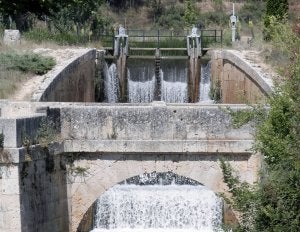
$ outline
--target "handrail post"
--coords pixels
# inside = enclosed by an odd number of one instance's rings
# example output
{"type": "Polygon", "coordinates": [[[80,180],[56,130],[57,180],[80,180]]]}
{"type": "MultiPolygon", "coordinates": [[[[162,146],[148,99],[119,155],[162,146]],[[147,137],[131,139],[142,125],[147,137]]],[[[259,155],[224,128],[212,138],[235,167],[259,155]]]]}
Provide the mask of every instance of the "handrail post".
{"type": "Polygon", "coordinates": [[[221,47],[223,47],[223,30],[221,30],[221,47]]]}
{"type": "Polygon", "coordinates": [[[158,30],[157,33],[158,31],[157,36],[157,48],[160,48],[160,40],[159,35],[160,37],[160,32],[158,28],[158,30]]]}
{"type": "Polygon", "coordinates": [[[217,30],[215,28],[215,42],[217,42],[217,30]]]}

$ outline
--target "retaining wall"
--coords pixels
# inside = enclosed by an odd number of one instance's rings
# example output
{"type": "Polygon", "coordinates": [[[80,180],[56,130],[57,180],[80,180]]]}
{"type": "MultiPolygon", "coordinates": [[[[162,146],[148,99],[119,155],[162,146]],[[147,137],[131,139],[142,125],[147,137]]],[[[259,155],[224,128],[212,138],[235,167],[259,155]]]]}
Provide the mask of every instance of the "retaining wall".
{"type": "Polygon", "coordinates": [[[258,68],[254,66],[244,59],[239,56],[237,51],[224,50],[220,51],[216,50],[217,51],[212,51],[211,68],[211,76],[213,85],[216,89],[219,81],[219,90],[221,94],[221,102],[227,104],[252,103],[257,103],[264,100],[272,91],[272,80],[266,76],[266,74],[261,72],[258,68]]]}
{"type": "Polygon", "coordinates": [[[76,57],[70,60],[68,64],[61,67],[47,74],[45,79],[39,88],[34,94],[32,100],[35,101],[63,102],[95,102],[95,89],[94,82],[96,73],[96,66],[95,62],[96,58],[96,49],[85,49],[76,57]]]}

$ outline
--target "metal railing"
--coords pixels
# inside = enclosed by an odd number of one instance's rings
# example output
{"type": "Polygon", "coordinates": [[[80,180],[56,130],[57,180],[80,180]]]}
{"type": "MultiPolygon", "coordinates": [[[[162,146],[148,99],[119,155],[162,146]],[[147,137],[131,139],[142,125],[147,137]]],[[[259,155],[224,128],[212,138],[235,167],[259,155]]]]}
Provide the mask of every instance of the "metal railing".
{"type": "MultiPolygon", "coordinates": [[[[183,49],[186,49],[186,37],[190,34],[189,30],[176,31],[174,30],[147,30],[127,29],[126,32],[128,36],[129,40],[129,46],[133,55],[138,55],[137,52],[138,48],[149,48],[149,51],[145,50],[142,52],[151,55],[154,54],[150,48],[160,48],[164,52],[180,55],[186,55],[186,51],[183,49]],[[170,52],[169,48],[174,48],[174,50],[170,52]]],[[[208,48],[214,44],[218,44],[222,45],[223,39],[223,30],[199,30],[199,34],[201,35],[201,48],[208,48]]],[[[114,34],[105,34],[105,35],[101,35],[99,39],[102,43],[103,47],[113,47],[114,34]]]]}

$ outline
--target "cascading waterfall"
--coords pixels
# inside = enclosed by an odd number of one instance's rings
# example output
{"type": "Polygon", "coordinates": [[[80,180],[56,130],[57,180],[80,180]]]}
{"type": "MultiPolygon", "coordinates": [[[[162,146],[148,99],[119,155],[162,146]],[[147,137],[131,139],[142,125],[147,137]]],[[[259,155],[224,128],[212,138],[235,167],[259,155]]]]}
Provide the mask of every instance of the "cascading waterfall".
{"type": "MultiPolygon", "coordinates": [[[[155,89],[155,79],[153,62],[147,61],[137,63],[136,61],[128,65],[128,101],[132,103],[148,103],[153,101],[155,89]]],[[[188,102],[188,95],[187,72],[186,64],[182,61],[179,61],[182,63],[174,63],[163,61],[167,63],[162,65],[160,72],[161,80],[161,100],[166,102],[175,103],[184,103],[188,102]]],[[[119,81],[117,75],[117,69],[116,64],[112,63],[109,67],[105,62],[104,71],[104,78],[105,98],[107,102],[112,103],[118,102],[119,92],[119,81]]],[[[210,84],[210,63],[202,64],[201,71],[199,102],[206,104],[211,104],[214,102],[209,98],[210,84]]]]}
{"type": "Polygon", "coordinates": [[[187,77],[187,68],[185,62],[181,61],[182,62],[172,62],[165,63],[167,64],[162,63],[161,79],[162,86],[161,84],[161,89],[162,101],[174,103],[183,103],[188,102],[188,98],[187,77]]]}
{"type": "Polygon", "coordinates": [[[154,65],[153,60],[139,60],[137,63],[137,60],[128,60],[128,98],[129,102],[134,103],[145,103],[152,102],[154,98],[155,78],[154,69],[154,65]]]}
{"type": "Polygon", "coordinates": [[[105,98],[107,102],[112,103],[118,102],[119,90],[119,81],[117,75],[117,69],[116,64],[113,63],[109,66],[109,68],[107,63],[105,63],[104,68],[104,82],[105,94],[105,98]]]}
{"type": "Polygon", "coordinates": [[[164,74],[165,73],[161,72],[162,81],[161,90],[162,101],[173,103],[181,103],[188,102],[188,98],[187,83],[185,82],[178,82],[180,81],[172,82],[163,80],[164,74]]]}
{"type": "Polygon", "coordinates": [[[201,69],[201,74],[200,87],[199,102],[208,104],[212,104],[213,103],[213,99],[212,101],[209,96],[210,88],[210,63],[206,63],[208,64],[202,64],[201,69]]]}
{"type": "Polygon", "coordinates": [[[222,202],[213,192],[201,185],[175,184],[176,180],[171,184],[163,185],[164,180],[160,180],[161,184],[147,184],[143,185],[131,184],[119,184],[113,187],[106,192],[97,200],[95,220],[93,232],[178,232],[206,232],[221,231],[222,215],[222,202]]]}
{"type": "MultiPolygon", "coordinates": [[[[131,80],[130,76],[130,72],[128,69],[128,96],[129,102],[134,103],[147,103],[152,102],[154,98],[155,79],[154,75],[150,80],[144,82],[140,81],[135,81],[131,80]]],[[[144,71],[141,75],[145,75],[144,71]]]]}

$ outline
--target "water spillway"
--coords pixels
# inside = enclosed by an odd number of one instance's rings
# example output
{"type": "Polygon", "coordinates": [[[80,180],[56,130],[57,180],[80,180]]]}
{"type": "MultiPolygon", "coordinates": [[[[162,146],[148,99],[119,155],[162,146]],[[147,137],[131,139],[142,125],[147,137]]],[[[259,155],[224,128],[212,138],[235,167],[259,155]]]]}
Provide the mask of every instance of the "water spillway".
{"type": "Polygon", "coordinates": [[[187,74],[188,70],[187,69],[187,60],[162,60],[161,65],[161,74],[162,84],[161,88],[162,98],[161,100],[166,102],[177,103],[184,103],[188,102],[187,74]]]}
{"type": "Polygon", "coordinates": [[[155,183],[151,180],[139,181],[145,185],[128,183],[116,185],[103,194],[97,201],[93,232],[131,232],[129,231],[138,232],[191,232],[195,231],[206,232],[221,231],[222,215],[222,202],[213,192],[201,185],[189,184],[177,184],[174,178],[171,183],[166,184],[164,179],[159,178],[159,183],[155,183]]]}
{"type": "Polygon", "coordinates": [[[138,61],[133,59],[129,59],[127,64],[128,70],[128,101],[132,103],[145,103],[152,102],[154,98],[155,81],[154,64],[153,60],[142,60],[138,61]]]}
{"type": "MultiPolygon", "coordinates": [[[[127,64],[127,102],[134,103],[148,103],[154,101],[156,93],[155,63],[154,60],[146,60],[128,59],[127,64]]],[[[159,100],[171,103],[189,103],[188,84],[188,60],[166,60],[162,59],[160,64],[159,75],[161,85],[160,90],[161,95],[159,100]]],[[[120,93],[119,80],[118,78],[117,65],[113,63],[109,66],[105,63],[104,78],[104,83],[105,101],[109,103],[114,103],[119,101],[120,93]]],[[[199,102],[207,104],[214,103],[209,99],[210,83],[210,63],[201,64],[201,80],[199,86],[199,102]]]]}
{"type": "Polygon", "coordinates": [[[212,104],[213,102],[213,100],[211,100],[210,96],[209,96],[211,84],[210,76],[211,70],[211,65],[208,61],[208,63],[204,64],[201,65],[201,72],[200,87],[199,102],[208,104],[212,104]]]}
{"type": "Polygon", "coordinates": [[[119,83],[117,75],[117,68],[116,64],[113,63],[109,66],[105,61],[104,68],[104,78],[105,100],[110,103],[114,103],[118,102],[119,92],[119,83]]]}

